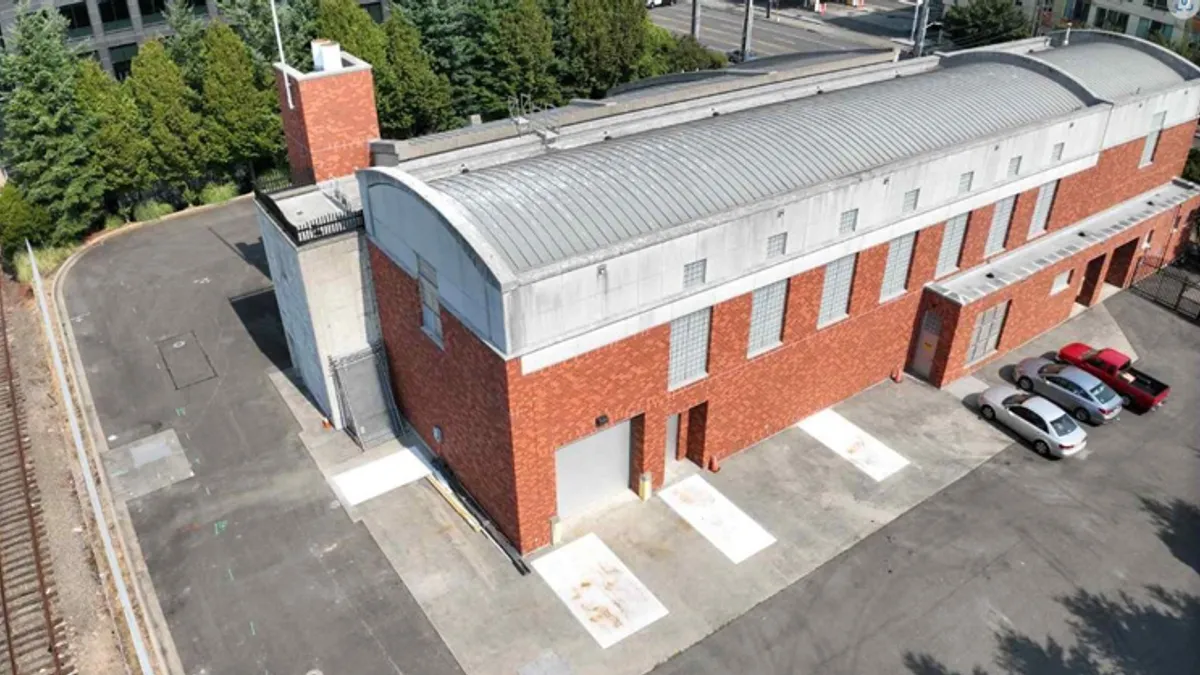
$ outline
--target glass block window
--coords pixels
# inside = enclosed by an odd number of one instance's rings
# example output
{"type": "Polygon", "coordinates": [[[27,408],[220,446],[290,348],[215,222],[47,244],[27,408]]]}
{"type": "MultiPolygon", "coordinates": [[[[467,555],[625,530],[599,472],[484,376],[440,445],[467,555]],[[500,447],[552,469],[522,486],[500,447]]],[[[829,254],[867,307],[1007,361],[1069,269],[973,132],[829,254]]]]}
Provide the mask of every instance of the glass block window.
{"type": "Polygon", "coordinates": [[[1015,194],[996,203],[990,228],[985,245],[984,257],[990,256],[1003,251],[1011,222],[1016,197],[1015,194]]]}
{"type": "Polygon", "coordinates": [[[1010,159],[1008,166],[1008,177],[1017,177],[1020,173],[1022,160],[1022,156],[1017,156],[1010,159]]]}
{"type": "Polygon", "coordinates": [[[775,234],[769,237],[767,243],[767,257],[771,258],[783,256],[786,252],[787,232],[775,234]]]}
{"type": "Polygon", "coordinates": [[[903,213],[909,213],[914,212],[918,207],[920,191],[918,188],[905,193],[903,201],[903,213]]]}
{"type": "Polygon", "coordinates": [[[706,275],[706,259],[703,259],[685,264],[684,271],[683,285],[685,289],[692,288],[704,284],[706,275]]]}
{"type": "Polygon", "coordinates": [[[418,268],[419,286],[422,308],[422,329],[440,345],[442,341],[442,326],[440,318],[440,305],[438,296],[437,275],[435,268],[427,262],[418,256],[418,268]]]}
{"type": "Polygon", "coordinates": [[[781,344],[788,283],[787,279],[756,289],[752,295],[752,307],[750,319],[748,346],[748,354],[753,355],[781,344]]]}
{"type": "Polygon", "coordinates": [[[1007,301],[980,313],[977,317],[967,352],[966,362],[969,364],[982,359],[996,351],[1001,334],[1009,303],[1007,301]]]}
{"type": "Polygon", "coordinates": [[[818,327],[823,326],[848,316],[850,295],[856,260],[856,255],[852,254],[829,263],[825,269],[825,277],[818,319],[818,327]]]}
{"type": "Polygon", "coordinates": [[[911,233],[892,240],[889,246],[882,284],[880,298],[882,302],[904,292],[907,283],[916,233],[911,233]]]}
{"type": "Polygon", "coordinates": [[[960,175],[958,187],[958,193],[960,195],[969,193],[972,189],[973,185],[974,171],[969,171],[960,175]]]}
{"type": "Polygon", "coordinates": [[[703,377],[707,374],[707,365],[711,312],[711,308],[704,309],[678,318],[671,322],[668,379],[670,388],[674,388],[703,377]]]}
{"type": "Polygon", "coordinates": [[[1063,156],[1065,144],[1061,142],[1053,145],[1052,156],[1052,161],[1060,161],[1063,156]]]}
{"type": "Polygon", "coordinates": [[[1152,120],[1150,133],[1146,136],[1140,162],[1140,166],[1146,166],[1152,164],[1155,156],[1160,135],[1165,122],[1165,112],[1160,112],[1155,115],[1152,120]]]}
{"type": "Polygon", "coordinates": [[[951,219],[946,223],[941,246],[936,266],[935,277],[942,277],[958,269],[968,222],[969,213],[964,213],[951,219]]]}
{"type": "Polygon", "coordinates": [[[1071,281],[1073,274],[1073,270],[1066,270],[1055,277],[1050,294],[1053,295],[1058,294],[1070,286],[1071,281]]]}
{"type": "Polygon", "coordinates": [[[851,209],[841,213],[838,231],[839,236],[852,233],[856,230],[858,215],[858,209],[851,209]]]}
{"type": "Polygon", "coordinates": [[[1039,190],[1033,215],[1031,219],[1028,238],[1033,238],[1042,234],[1046,231],[1048,219],[1056,193],[1058,180],[1042,185],[1039,190]]]}

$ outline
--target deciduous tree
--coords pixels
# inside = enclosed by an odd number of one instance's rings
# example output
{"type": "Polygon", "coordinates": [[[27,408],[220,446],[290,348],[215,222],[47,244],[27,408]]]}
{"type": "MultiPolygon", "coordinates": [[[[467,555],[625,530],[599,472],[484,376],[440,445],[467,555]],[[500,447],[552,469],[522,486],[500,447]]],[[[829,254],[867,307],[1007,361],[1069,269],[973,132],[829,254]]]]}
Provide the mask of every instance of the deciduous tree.
{"type": "Polygon", "coordinates": [[[642,58],[646,35],[646,9],[643,0],[570,0],[567,17],[570,44],[569,71],[575,87],[582,93],[598,98],[616,84],[629,81],[636,76],[638,62],[642,58]]]}
{"type": "Polygon", "coordinates": [[[34,243],[40,243],[48,232],[53,229],[49,214],[43,209],[29,203],[15,182],[9,181],[0,190],[0,251],[6,260],[11,260],[13,255],[24,248],[26,238],[34,243]]]}

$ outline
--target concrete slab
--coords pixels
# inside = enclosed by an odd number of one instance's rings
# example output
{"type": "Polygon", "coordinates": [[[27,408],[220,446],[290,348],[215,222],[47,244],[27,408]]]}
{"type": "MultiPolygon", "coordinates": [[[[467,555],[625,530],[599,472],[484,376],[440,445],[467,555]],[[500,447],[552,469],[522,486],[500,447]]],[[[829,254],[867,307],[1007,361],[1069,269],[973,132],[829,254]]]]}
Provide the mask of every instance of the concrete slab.
{"type": "Polygon", "coordinates": [[[716,490],[699,475],[695,475],[659,492],[659,497],[680,516],[715,546],[735,564],[742,562],[775,542],[774,538],[749,516],[716,490]]]}
{"type": "Polygon", "coordinates": [[[617,556],[594,534],[589,534],[533,560],[532,566],[581,624],[602,648],[608,648],[667,615],[667,610],[617,556]]]}
{"type": "Polygon", "coordinates": [[[849,462],[875,480],[882,481],[908,465],[909,461],[832,410],[827,409],[813,415],[797,424],[799,428],[815,438],[836,454],[849,462]]]}
{"type": "Polygon", "coordinates": [[[135,499],[190,478],[194,475],[189,461],[174,430],[167,430],[141,439],[132,443],[109,450],[102,455],[105,470],[110,479],[114,497],[124,500],[135,499]]]}
{"type": "Polygon", "coordinates": [[[397,488],[430,475],[431,469],[410,448],[402,448],[366,463],[340,472],[333,476],[332,481],[335,491],[343,502],[355,506],[397,488]]]}

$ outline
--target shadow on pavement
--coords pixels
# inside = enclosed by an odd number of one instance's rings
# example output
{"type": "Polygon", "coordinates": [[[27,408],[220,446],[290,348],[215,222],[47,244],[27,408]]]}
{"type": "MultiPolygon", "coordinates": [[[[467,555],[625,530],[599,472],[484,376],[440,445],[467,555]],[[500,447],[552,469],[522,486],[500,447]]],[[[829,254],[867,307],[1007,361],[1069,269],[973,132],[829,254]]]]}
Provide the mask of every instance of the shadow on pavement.
{"type": "Polygon", "coordinates": [[[279,370],[285,371],[291,367],[290,353],[287,344],[273,287],[264,289],[228,299],[231,306],[258,348],[279,370]]]}

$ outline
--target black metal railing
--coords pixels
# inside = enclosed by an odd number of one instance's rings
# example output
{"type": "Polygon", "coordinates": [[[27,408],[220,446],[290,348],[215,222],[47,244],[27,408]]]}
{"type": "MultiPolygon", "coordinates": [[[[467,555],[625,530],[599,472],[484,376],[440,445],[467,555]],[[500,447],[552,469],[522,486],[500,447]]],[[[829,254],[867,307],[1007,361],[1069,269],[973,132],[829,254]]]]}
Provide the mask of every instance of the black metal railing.
{"type": "Polygon", "coordinates": [[[283,214],[272,194],[256,187],[254,191],[256,200],[285,233],[298,245],[364,228],[364,219],[362,210],[335,213],[297,223],[283,214]]]}
{"type": "Polygon", "coordinates": [[[1138,264],[1135,271],[1132,289],[1136,294],[1169,308],[1177,313],[1193,320],[1200,320],[1200,273],[1189,264],[1186,257],[1172,262],[1165,261],[1161,258],[1146,256],[1138,264]]]}

